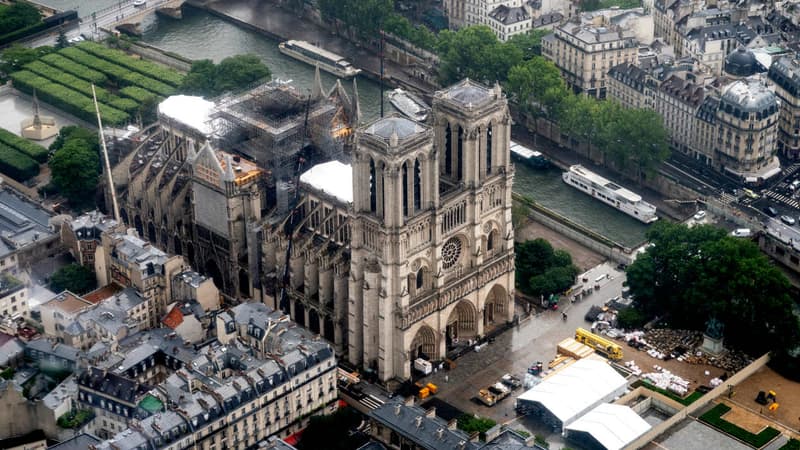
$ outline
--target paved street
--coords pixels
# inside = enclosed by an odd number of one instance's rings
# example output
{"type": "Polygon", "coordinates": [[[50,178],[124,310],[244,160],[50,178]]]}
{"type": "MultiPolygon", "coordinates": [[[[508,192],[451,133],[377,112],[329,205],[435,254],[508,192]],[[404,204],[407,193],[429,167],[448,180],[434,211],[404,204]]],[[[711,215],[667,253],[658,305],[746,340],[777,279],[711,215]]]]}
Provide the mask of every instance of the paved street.
{"type": "MultiPolygon", "coordinates": [[[[472,399],[477,395],[478,390],[498,381],[503,374],[511,373],[523,380],[528,367],[537,361],[542,361],[545,365],[555,357],[557,343],[566,338],[573,337],[576,328],[590,325],[582,319],[591,305],[600,305],[610,298],[620,294],[625,276],[610,263],[602,263],[583,275],[592,285],[595,279],[608,274],[609,278],[599,281],[601,288],[573,305],[563,300],[558,311],[547,311],[526,320],[517,327],[504,333],[493,342],[482,348],[480,352],[470,352],[456,360],[457,367],[450,371],[441,371],[423,379],[438,384],[440,390],[437,397],[464,411],[492,418],[499,422],[506,422],[515,418],[514,399],[523,392],[524,388],[519,389],[493,407],[487,407],[472,399]],[[562,320],[561,311],[568,313],[567,321],[562,320]]],[[[533,433],[544,433],[548,431],[528,419],[518,420],[519,428],[527,428],[533,433]]]]}

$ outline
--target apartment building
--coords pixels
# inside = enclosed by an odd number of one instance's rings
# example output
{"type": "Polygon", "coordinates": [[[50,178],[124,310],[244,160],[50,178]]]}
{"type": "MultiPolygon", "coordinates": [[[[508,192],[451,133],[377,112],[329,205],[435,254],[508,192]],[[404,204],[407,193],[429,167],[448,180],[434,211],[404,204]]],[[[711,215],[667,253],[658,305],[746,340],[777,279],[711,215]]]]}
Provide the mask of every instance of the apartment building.
{"type": "Polygon", "coordinates": [[[566,82],[575,92],[598,98],[606,98],[608,85],[608,71],[616,65],[629,63],[634,65],[637,60],[638,42],[631,31],[620,28],[570,21],[555,28],[554,33],[542,38],[542,54],[559,68],[566,82]]]}
{"type": "Polygon", "coordinates": [[[163,329],[149,331],[130,338],[122,344],[126,348],[125,359],[107,370],[93,368],[79,376],[79,401],[97,411],[92,428],[108,439],[97,445],[97,449],[134,450],[154,448],[175,450],[189,449],[251,448],[269,436],[287,437],[302,428],[310,415],[331,412],[337,402],[336,359],[329,344],[292,323],[287,317],[259,303],[244,303],[226,312],[234,324],[230,329],[226,320],[222,321],[223,339],[197,347],[187,345],[163,329]],[[113,377],[123,389],[101,381],[101,377],[113,377]],[[246,345],[259,343],[259,350],[246,345]]]}
{"type": "Polygon", "coordinates": [[[170,256],[150,243],[139,238],[130,233],[103,233],[101,240],[101,246],[97,248],[95,258],[95,271],[100,287],[112,283],[125,287],[132,287],[146,300],[149,320],[147,327],[156,327],[161,316],[166,313],[166,306],[171,298],[172,278],[190,268],[182,256],[170,256]]]}
{"type": "Polygon", "coordinates": [[[608,73],[607,94],[608,98],[617,100],[623,106],[627,108],[646,108],[655,109],[655,92],[658,82],[649,72],[633,64],[621,64],[613,67],[608,73]]]}
{"type": "Polygon", "coordinates": [[[692,138],[695,119],[697,109],[703,101],[705,94],[703,87],[676,75],[672,75],[662,82],[655,91],[654,109],[662,116],[665,128],[669,131],[671,147],[684,153],[692,153],[694,147],[692,138]]]}
{"type": "Polygon", "coordinates": [[[487,24],[494,32],[500,41],[505,42],[515,35],[524,34],[530,32],[532,28],[532,19],[525,7],[519,6],[513,7],[502,5],[489,12],[488,17],[487,24]]]}
{"type": "Polygon", "coordinates": [[[95,210],[83,214],[71,221],[64,223],[60,230],[61,238],[62,243],[79,264],[89,268],[94,269],[94,261],[96,249],[101,244],[101,235],[106,232],[112,230],[118,225],[116,221],[107,217],[99,211],[95,210]]]}
{"type": "Polygon", "coordinates": [[[24,283],[9,273],[0,273],[0,315],[15,319],[17,318],[28,319],[30,315],[28,304],[28,288],[24,283]]]}
{"type": "Polygon", "coordinates": [[[796,58],[786,57],[781,57],[770,66],[768,76],[780,101],[780,107],[778,143],[778,151],[785,157],[791,159],[800,159],[800,62],[796,58]]]}

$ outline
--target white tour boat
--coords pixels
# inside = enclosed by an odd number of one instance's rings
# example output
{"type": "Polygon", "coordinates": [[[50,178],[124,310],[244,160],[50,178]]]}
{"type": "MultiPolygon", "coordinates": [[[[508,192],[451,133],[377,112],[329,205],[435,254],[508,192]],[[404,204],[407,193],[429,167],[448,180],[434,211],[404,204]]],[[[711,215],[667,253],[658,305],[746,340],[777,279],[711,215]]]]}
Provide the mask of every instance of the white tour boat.
{"type": "Polygon", "coordinates": [[[562,174],[562,178],[565,183],[592,196],[617,209],[645,223],[651,223],[657,220],[656,207],[644,201],[641,196],[610,181],[601,176],[590,171],[580,165],[574,165],[562,174]]]}
{"type": "Polygon", "coordinates": [[[398,88],[391,91],[387,95],[391,104],[403,114],[415,121],[422,122],[426,120],[430,111],[430,107],[426,103],[416,96],[400,88],[398,88]]]}
{"type": "Polygon", "coordinates": [[[305,41],[295,40],[289,40],[279,44],[279,51],[282,53],[312,65],[317,66],[321,69],[341,78],[351,78],[359,74],[361,70],[352,66],[344,57],[328,51],[305,41]]]}

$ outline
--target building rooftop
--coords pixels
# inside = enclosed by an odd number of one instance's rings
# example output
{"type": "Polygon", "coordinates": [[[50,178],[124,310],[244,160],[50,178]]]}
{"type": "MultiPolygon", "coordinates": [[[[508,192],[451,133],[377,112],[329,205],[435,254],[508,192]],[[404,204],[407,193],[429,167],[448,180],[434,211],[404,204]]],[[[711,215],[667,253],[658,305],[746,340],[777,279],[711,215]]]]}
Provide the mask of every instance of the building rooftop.
{"type": "Polygon", "coordinates": [[[14,190],[4,185],[0,190],[0,239],[0,258],[18,249],[43,239],[55,235],[50,228],[50,221],[52,214],[14,190]]]}
{"type": "MultiPolygon", "coordinates": [[[[300,176],[300,182],[305,184],[315,190],[322,192],[348,204],[353,202],[353,196],[352,169],[351,165],[342,163],[338,161],[335,160],[324,163],[315,165],[300,176]]],[[[407,121],[413,124],[415,122],[407,121]]]]}
{"type": "Polygon", "coordinates": [[[769,68],[768,77],[776,84],[780,86],[792,95],[800,95],[800,61],[795,58],[784,56],[776,60],[769,68]]]}
{"type": "Polygon", "coordinates": [[[725,60],[725,72],[734,76],[747,77],[755,74],[758,70],[758,62],[753,52],[742,46],[740,46],[728,55],[725,60]]]}
{"type": "Polygon", "coordinates": [[[427,128],[420,124],[402,116],[397,115],[381,118],[377,120],[363,129],[363,133],[373,136],[386,141],[390,141],[394,139],[401,141],[405,140],[425,131],[427,128]]]}
{"type": "Polygon", "coordinates": [[[433,414],[429,416],[426,411],[417,406],[409,406],[404,404],[399,400],[395,399],[382,405],[378,408],[369,412],[369,416],[376,421],[390,428],[405,438],[414,442],[424,449],[447,450],[459,449],[464,450],[477,450],[481,448],[480,444],[471,442],[468,435],[460,430],[451,430],[447,423],[433,414]]]}
{"type": "Polygon", "coordinates": [[[739,80],[725,86],[722,91],[720,107],[729,113],[739,117],[746,118],[747,113],[754,113],[765,116],[778,112],[778,100],[774,93],[757,80],[739,80]]]}
{"type": "Polygon", "coordinates": [[[79,216],[70,222],[70,226],[78,238],[84,240],[92,239],[99,240],[102,233],[112,229],[117,225],[116,221],[107,217],[98,210],[93,210],[79,216]]]}
{"type": "Polygon", "coordinates": [[[48,450],[85,450],[96,444],[100,443],[100,439],[88,433],[82,433],[67,440],[55,445],[48,447],[48,450]]]}
{"type": "Polygon", "coordinates": [[[531,18],[527,11],[524,7],[511,7],[504,5],[500,5],[488,14],[488,17],[504,25],[512,25],[530,20],[531,18]]]}
{"type": "Polygon", "coordinates": [[[448,99],[464,107],[471,108],[480,106],[496,98],[500,91],[490,89],[483,85],[469,79],[466,79],[446,89],[436,92],[436,97],[441,98],[448,99]]]}
{"type": "Polygon", "coordinates": [[[195,96],[175,95],[167,98],[158,105],[158,113],[175,121],[183,124],[205,135],[210,135],[213,131],[211,114],[214,110],[215,104],[200,97],[195,96]]]}
{"type": "Polygon", "coordinates": [[[167,254],[155,247],[148,242],[137,237],[127,234],[117,234],[116,236],[121,239],[116,245],[112,254],[119,261],[128,266],[133,266],[140,271],[146,276],[162,273],[163,265],[168,259],[167,254]]]}
{"type": "Polygon", "coordinates": [[[43,399],[45,405],[49,410],[54,410],[63,404],[67,399],[76,398],[78,389],[74,375],[70,375],[57,386],[48,393],[43,399]]]}
{"type": "Polygon", "coordinates": [[[602,403],[566,427],[570,431],[578,431],[588,433],[607,450],[621,450],[652,427],[641,417],[628,406],[602,403]]]}
{"type": "Polygon", "coordinates": [[[48,302],[44,303],[41,307],[49,309],[57,310],[66,315],[72,315],[89,308],[93,306],[94,304],[68,291],[64,291],[48,302]]]}

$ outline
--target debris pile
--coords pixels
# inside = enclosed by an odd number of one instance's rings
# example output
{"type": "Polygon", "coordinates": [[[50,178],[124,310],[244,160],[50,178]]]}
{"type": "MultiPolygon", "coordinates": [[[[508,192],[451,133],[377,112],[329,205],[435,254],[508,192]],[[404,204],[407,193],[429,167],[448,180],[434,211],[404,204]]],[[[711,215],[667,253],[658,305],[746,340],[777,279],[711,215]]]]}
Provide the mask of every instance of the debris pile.
{"type": "Polygon", "coordinates": [[[672,374],[671,372],[658,366],[654,366],[658,372],[645,373],[641,377],[659,388],[667,390],[682,396],[686,395],[688,391],[690,382],[677,375],[672,374]]]}
{"type": "Polygon", "coordinates": [[[733,373],[737,372],[752,362],[751,358],[742,352],[734,350],[726,350],[723,354],[715,356],[698,351],[693,354],[686,357],[686,362],[693,364],[707,364],[724,370],[733,373]]]}

